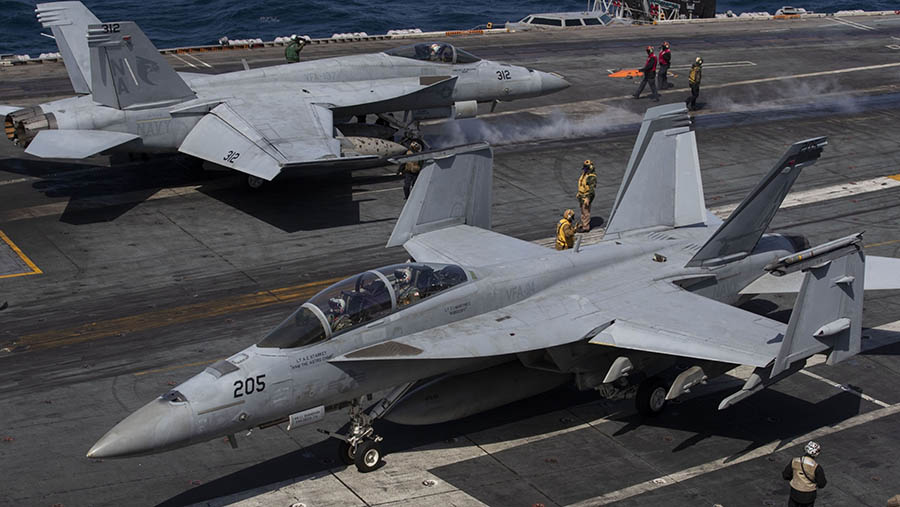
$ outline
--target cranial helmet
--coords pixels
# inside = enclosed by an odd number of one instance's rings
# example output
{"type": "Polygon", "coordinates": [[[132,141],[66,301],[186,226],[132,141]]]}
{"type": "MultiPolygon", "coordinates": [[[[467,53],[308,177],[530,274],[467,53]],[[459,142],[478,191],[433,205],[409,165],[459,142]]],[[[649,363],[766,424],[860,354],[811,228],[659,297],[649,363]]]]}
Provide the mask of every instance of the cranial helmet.
{"type": "Polygon", "coordinates": [[[698,56],[697,58],[696,56],[695,62],[700,65],[704,64],[703,63],[703,61],[702,57],[698,56]]]}
{"type": "Polygon", "coordinates": [[[329,298],[329,305],[330,309],[336,312],[342,313],[344,311],[346,304],[344,300],[340,298],[329,298]]]}
{"type": "Polygon", "coordinates": [[[653,47],[651,46],[647,46],[646,50],[648,54],[648,55],[653,53],[653,47]]]}
{"type": "Polygon", "coordinates": [[[404,282],[408,282],[410,278],[411,273],[409,268],[402,268],[394,271],[394,276],[397,281],[404,282]]]}
{"type": "Polygon", "coordinates": [[[574,220],[575,214],[573,210],[572,209],[568,209],[563,213],[564,218],[570,221],[574,220]]]}
{"type": "Polygon", "coordinates": [[[409,146],[411,150],[415,151],[419,151],[421,148],[421,144],[417,141],[412,141],[409,146]]]}
{"type": "Polygon", "coordinates": [[[805,453],[810,456],[816,458],[819,454],[821,449],[819,444],[814,441],[809,441],[806,445],[804,449],[805,453]]]}
{"type": "Polygon", "coordinates": [[[593,165],[591,160],[590,159],[586,159],[583,165],[586,166],[591,166],[593,165]]]}
{"type": "Polygon", "coordinates": [[[665,49],[669,49],[669,43],[666,41],[664,41],[661,45],[661,47],[665,49]]]}

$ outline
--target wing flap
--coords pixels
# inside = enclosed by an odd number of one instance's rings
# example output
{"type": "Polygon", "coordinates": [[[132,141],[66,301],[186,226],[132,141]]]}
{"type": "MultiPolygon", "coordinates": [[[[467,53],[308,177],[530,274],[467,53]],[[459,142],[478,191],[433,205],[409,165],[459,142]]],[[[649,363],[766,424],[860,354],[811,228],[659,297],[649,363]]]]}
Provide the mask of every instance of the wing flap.
{"type": "Polygon", "coordinates": [[[715,342],[692,332],[683,332],[645,325],[618,319],[616,322],[591,339],[589,343],[676,356],[687,356],[698,359],[759,366],[763,366],[771,361],[772,356],[746,349],[738,348],[726,343],[715,342]]]}
{"type": "Polygon", "coordinates": [[[44,158],[56,158],[79,159],[89,157],[140,138],[137,135],[119,132],[92,130],[43,130],[38,132],[36,136],[29,144],[25,152],[32,155],[44,158]]]}

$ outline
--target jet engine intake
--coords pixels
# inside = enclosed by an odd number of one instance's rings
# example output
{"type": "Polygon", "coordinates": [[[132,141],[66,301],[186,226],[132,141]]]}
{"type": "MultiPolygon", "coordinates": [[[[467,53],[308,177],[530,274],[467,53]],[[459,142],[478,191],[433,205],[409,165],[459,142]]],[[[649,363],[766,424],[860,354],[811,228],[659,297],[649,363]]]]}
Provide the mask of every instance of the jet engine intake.
{"type": "Polygon", "coordinates": [[[54,113],[44,113],[42,109],[38,106],[34,106],[9,113],[5,118],[4,125],[7,138],[15,144],[24,148],[32,141],[39,131],[59,128],[54,113]]]}

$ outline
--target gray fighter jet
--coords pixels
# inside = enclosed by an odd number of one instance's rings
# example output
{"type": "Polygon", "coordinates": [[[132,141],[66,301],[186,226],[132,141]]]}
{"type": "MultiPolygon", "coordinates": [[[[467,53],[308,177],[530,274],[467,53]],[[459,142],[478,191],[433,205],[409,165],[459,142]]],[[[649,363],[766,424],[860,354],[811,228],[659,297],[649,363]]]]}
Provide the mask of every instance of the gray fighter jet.
{"type": "Polygon", "coordinates": [[[334,284],[306,302],[258,343],[216,363],[133,413],[109,431],[87,453],[92,458],[124,457],[159,452],[227,435],[235,446],[235,432],[287,422],[290,428],[319,421],[327,410],[349,406],[349,432],[341,435],[341,458],[367,472],[378,465],[381,453],[372,422],[381,417],[403,424],[429,424],[453,420],[571,383],[609,397],[633,396],[640,412],[651,416],[694,386],[742,364],[756,368],[743,388],[721,400],[721,410],[798,371],[813,354],[825,352],[831,365],[860,352],[863,289],[867,278],[878,275],[880,288],[900,287],[897,259],[881,259],[882,273],[867,273],[858,233],[812,248],[799,237],[764,233],[801,169],[817,161],[827,141],[822,137],[795,143],[724,223],[705,209],[695,137],[684,105],[666,105],[647,110],[602,243],[560,252],[491,231],[492,152],[486,145],[418,155],[426,164],[387,245],[402,245],[416,261],[373,269],[334,284]],[[767,274],[782,275],[803,272],[800,282],[787,275],[799,294],[788,326],[732,306],[751,282],[767,274]],[[361,397],[378,392],[388,393],[366,411],[361,397]]]}
{"type": "Polygon", "coordinates": [[[77,96],[26,108],[0,106],[7,137],[30,154],[41,157],[78,159],[115,149],[130,152],[177,151],[245,173],[254,188],[284,172],[311,168],[357,168],[383,164],[386,157],[405,153],[406,149],[395,141],[416,137],[418,122],[425,119],[473,117],[477,114],[479,104],[541,96],[570,86],[560,75],[481,59],[447,43],[420,43],[375,54],[346,56],[215,75],[176,73],[133,21],[102,23],[80,2],[57,2],[37,5],[38,19],[53,32],[77,96]],[[365,117],[381,117],[379,124],[365,123],[365,117]]]}

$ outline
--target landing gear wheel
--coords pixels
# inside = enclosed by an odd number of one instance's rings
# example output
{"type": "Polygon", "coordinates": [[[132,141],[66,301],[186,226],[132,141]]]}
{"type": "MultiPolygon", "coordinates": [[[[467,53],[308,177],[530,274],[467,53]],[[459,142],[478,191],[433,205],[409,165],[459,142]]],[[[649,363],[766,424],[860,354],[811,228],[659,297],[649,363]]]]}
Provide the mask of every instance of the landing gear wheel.
{"type": "Polygon", "coordinates": [[[348,442],[344,441],[340,441],[338,448],[338,456],[341,462],[347,465],[353,465],[355,462],[355,455],[354,450],[348,442]]]}
{"type": "Polygon", "coordinates": [[[367,440],[358,445],[355,455],[355,463],[359,472],[364,473],[374,470],[377,466],[381,459],[381,455],[378,443],[371,440],[367,440]]]}
{"type": "Polygon", "coordinates": [[[246,181],[249,188],[253,190],[257,190],[263,186],[266,182],[266,180],[262,178],[251,175],[248,175],[246,181]]]}
{"type": "Polygon", "coordinates": [[[657,377],[652,377],[645,380],[639,385],[635,399],[637,411],[644,416],[656,416],[662,412],[666,404],[666,397],[668,389],[663,380],[657,377]]]}

